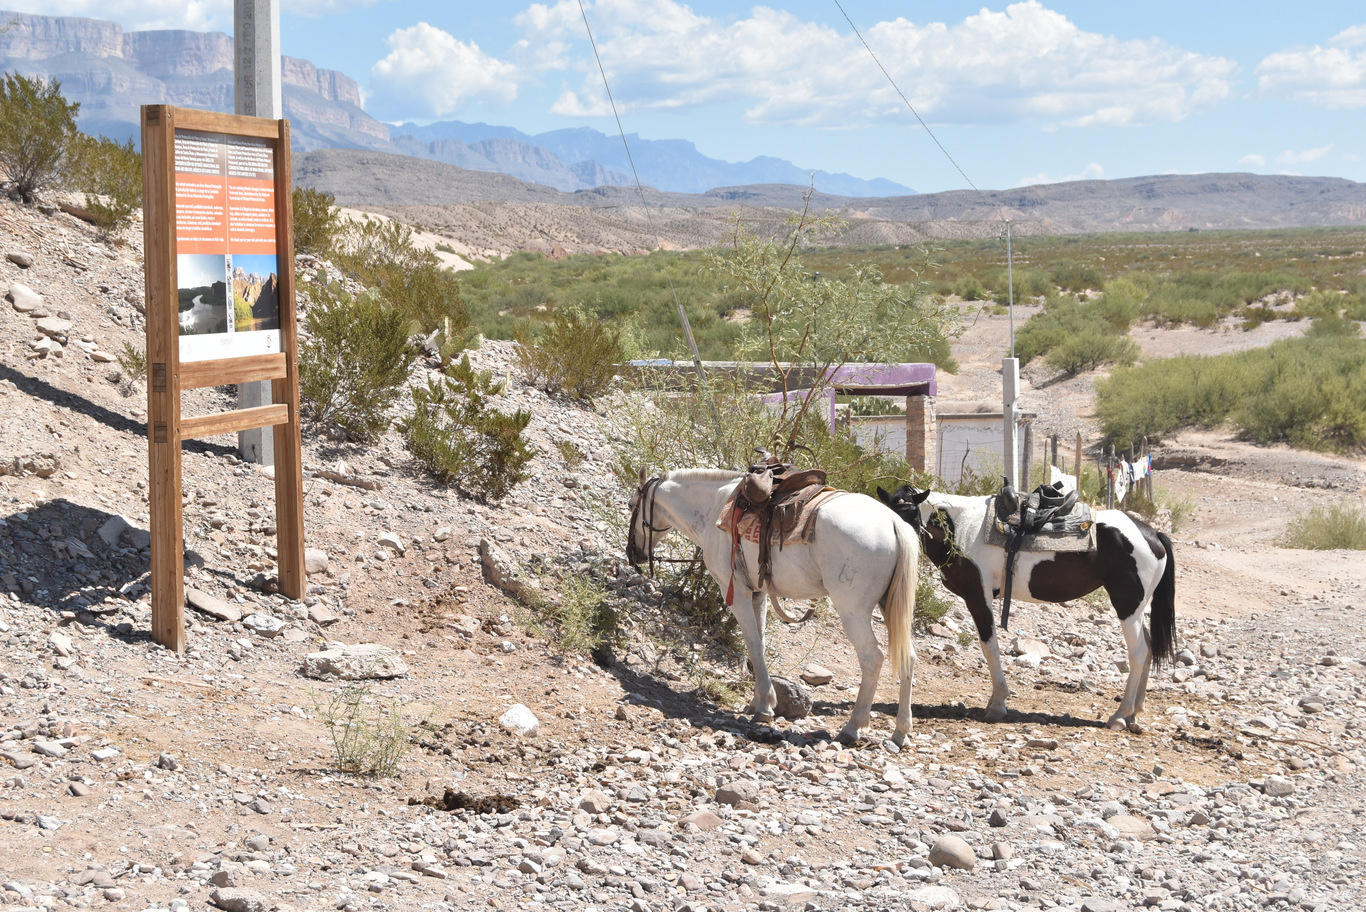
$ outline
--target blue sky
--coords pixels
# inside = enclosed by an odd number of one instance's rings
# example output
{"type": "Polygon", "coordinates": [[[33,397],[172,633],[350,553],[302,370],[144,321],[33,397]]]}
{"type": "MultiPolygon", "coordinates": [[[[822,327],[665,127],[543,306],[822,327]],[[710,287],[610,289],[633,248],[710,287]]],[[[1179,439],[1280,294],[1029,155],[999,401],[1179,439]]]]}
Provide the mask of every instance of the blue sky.
{"type": "MultiPolygon", "coordinates": [[[[770,154],[806,168],[892,179],[920,191],[995,189],[1067,179],[1236,171],[1330,175],[1366,182],[1366,6],[1358,2],[1184,0],[1124,4],[1091,0],[1031,0],[1008,4],[810,0],[753,5],[715,0],[583,0],[625,129],[650,139],[689,139],[706,155],[735,162],[770,154]],[[840,4],[913,106],[961,169],[960,173],[918,123],[854,34],[840,4]]],[[[372,115],[389,122],[457,119],[511,125],[529,133],[586,125],[616,133],[577,0],[536,3],[447,0],[281,0],[282,51],[343,72],[360,82],[372,115]]],[[[19,11],[113,19],[126,27],[232,31],[232,0],[7,0],[19,11]]]]}

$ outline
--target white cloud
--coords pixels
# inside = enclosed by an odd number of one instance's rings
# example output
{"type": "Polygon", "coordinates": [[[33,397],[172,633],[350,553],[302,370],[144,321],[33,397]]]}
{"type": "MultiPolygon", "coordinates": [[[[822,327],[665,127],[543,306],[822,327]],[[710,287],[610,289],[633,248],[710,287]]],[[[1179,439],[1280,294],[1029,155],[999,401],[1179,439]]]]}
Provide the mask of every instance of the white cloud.
{"type": "Polygon", "coordinates": [[[1285,165],[1295,165],[1316,162],[1327,156],[1333,148],[1333,143],[1320,147],[1296,152],[1287,150],[1275,159],[1278,164],[1285,165]]]}
{"type": "Polygon", "coordinates": [[[485,54],[476,44],[464,42],[424,21],[412,27],[395,31],[386,41],[392,51],[372,67],[368,102],[382,117],[386,111],[398,111],[409,117],[433,116],[442,117],[457,113],[473,101],[484,100],[505,104],[516,98],[520,79],[518,68],[513,64],[485,54]]]}
{"type": "Polygon", "coordinates": [[[1236,164],[1244,166],[1259,167],[1263,167],[1267,164],[1264,156],[1254,153],[1250,153],[1237,160],[1236,164]]]}
{"type": "Polygon", "coordinates": [[[1268,55],[1256,67],[1259,90],[1264,96],[1289,98],[1307,104],[1332,109],[1366,108],[1366,25],[1345,29],[1327,42],[1327,46],[1293,47],[1268,55]]]}
{"type": "Polygon", "coordinates": [[[1102,166],[1097,163],[1089,163],[1079,174],[1057,177],[1053,177],[1041,172],[1033,176],[1022,178],[1016,182],[1014,186],[1018,187],[1086,180],[1099,180],[1104,179],[1104,172],[1102,166]]]}
{"type": "MultiPolygon", "coordinates": [[[[1176,121],[1217,104],[1230,95],[1234,62],[1184,51],[1156,39],[1127,41],[1084,31],[1037,0],[1025,0],[997,13],[986,9],[957,23],[915,23],[900,18],[871,25],[862,31],[882,63],[922,116],[935,123],[997,123],[1033,120],[1053,125],[1104,126],[1176,121]]],[[[802,20],[788,12],[756,5],[745,18],[708,18],[673,0],[598,0],[587,11],[619,107],[661,109],[737,101],[750,105],[745,115],[753,122],[848,127],[891,118],[914,124],[915,120],[854,34],[802,20]]],[[[578,46],[574,67],[583,80],[570,91],[579,99],[601,95],[601,76],[583,44],[583,23],[577,0],[530,6],[514,20],[534,49],[551,40],[578,46]]],[[[563,65],[563,59],[551,54],[547,64],[563,65]]]]}

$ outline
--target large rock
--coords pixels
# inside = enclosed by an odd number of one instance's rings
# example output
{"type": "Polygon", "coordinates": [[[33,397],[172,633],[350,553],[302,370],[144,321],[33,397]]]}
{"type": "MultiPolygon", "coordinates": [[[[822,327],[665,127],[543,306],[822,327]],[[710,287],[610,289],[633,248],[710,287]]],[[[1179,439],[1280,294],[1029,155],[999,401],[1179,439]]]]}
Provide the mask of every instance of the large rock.
{"type": "Polygon", "coordinates": [[[301,671],[305,676],[320,679],[334,678],[344,680],[385,679],[405,676],[409,673],[406,664],[391,648],[377,644],[357,644],[353,645],[338,645],[326,650],[306,655],[301,671]]]}
{"type": "Polygon", "coordinates": [[[499,722],[506,730],[523,737],[533,737],[538,733],[540,724],[534,714],[523,704],[514,704],[500,717],[499,722]]]}
{"type": "Polygon", "coordinates": [[[1125,814],[1120,814],[1111,817],[1106,821],[1118,831],[1120,838],[1141,841],[1151,840],[1157,836],[1156,831],[1148,821],[1136,816],[1125,814]]]}
{"type": "Polygon", "coordinates": [[[53,316],[39,318],[35,323],[35,327],[39,333],[60,342],[65,343],[73,327],[72,321],[53,316]]]}
{"type": "Polygon", "coordinates": [[[97,532],[102,541],[110,548],[116,548],[123,544],[139,549],[150,547],[150,532],[137,526],[127,517],[121,514],[116,514],[104,523],[97,532]]]}
{"type": "Polygon", "coordinates": [[[228,912],[269,912],[275,905],[260,892],[246,888],[220,887],[210,894],[210,900],[215,906],[228,912]]]}
{"type": "Polygon", "coordinates": [[[43,307],[43,297],[28,286],[20,283],[12,283],[6,297],[12,302],[15,310],[21,313],[31,313],[43,307]]]}
{"type": "Polygon", "coordinates": [[[959,837],[951,835],[944,835],[939,837],[931,848],[928,859],[931,864],[941,867],[949,867],[966,871],[972,871],[976,863],[976,854],[968,843],[959,837]]]}
{"type": "Polygon", "coordinates": [[[808,689],[800,681],[782,676],[773,676],[771,680],[776,694],[775,714],[790,720],[800,719],[809,715],[812,709],[812,698],[808,689]]]}

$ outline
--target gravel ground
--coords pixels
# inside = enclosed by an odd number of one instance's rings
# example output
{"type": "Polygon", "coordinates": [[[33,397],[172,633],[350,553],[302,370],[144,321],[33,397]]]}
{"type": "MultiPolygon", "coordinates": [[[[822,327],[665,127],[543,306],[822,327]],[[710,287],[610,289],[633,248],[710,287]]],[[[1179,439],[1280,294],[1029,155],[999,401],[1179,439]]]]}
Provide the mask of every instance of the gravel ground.
{"type": "MultiPolygon", "coordinates": [[[[739,681],[742,667],[683,629],[660,635],[652,585],[622,565],[623,501],[595,496],[612,467],[611,402],[593,410],[553,400],[521,383],[506,345],[487,344],[473,359],[511,380],[507,405],[532,409],[536,496],[489,507],[423,481],[392,437],[367,450],[309,441],[305,451],[307,543],[328,556],[298,604],[262,590],[273,569],[272,482],[219,438],[186,447],[187,585],[199,593],[182,656],[151,643],[146,593],[144,401],[100,354],[141,338],[139,240],[110,249],[72,218],[2,205],[0,219],[2,284],[32,288],[50,316],[71,322],[56,350],[30,358],[41,317],[0,306],[0,404],[7,419],[0,464],[0,901],[16,909],[434,909],[543,907],[569,910],[928,909],[1360,909],[1366,800],[1362,785],[1366,558],[1359,552],[1293,552],[1275,546],[1280,512],[1362,495],[1362,462],[1244,446],[1208,434],[1181,437],[1159,482],[1194,503],[1194,516],[1176,531],[1179,661],[1153,673],[1141,735],[1103,729],[1124,680],[1119,629],[1105,604],[1019,605],[1006,643],[1014,698],[1004,724],[981,719],[989,682],[961,607],[918,643],[914,733],[899,753],[877,737],[849,748],[829,741],[851,706],[858,667],[829,616],[771,632],[774,670],[810,680],[811,714],[758,726],[701,695],[702,671],[739,681]],[[605,667],[554,651],[509,593],[537,582],[550,597],[569,578],[599,576],[636,611],[623,619],[633,643],[605,667]],[[395,777],[344,775],[327,721],[345,687],[319,670],[323,662],[375,664],[376,648],[386,676],[357,684],[376,723],[396,714],[411,737],[395,777]]],[[[963,339],[963,386],[990,387],[991,342],[963,339]]],[[[894,685],[884,680],[874,727],[890,735],[894,685]]],[[[225,408],[225,397],[210,389],[186,409],[225,408]]]]}

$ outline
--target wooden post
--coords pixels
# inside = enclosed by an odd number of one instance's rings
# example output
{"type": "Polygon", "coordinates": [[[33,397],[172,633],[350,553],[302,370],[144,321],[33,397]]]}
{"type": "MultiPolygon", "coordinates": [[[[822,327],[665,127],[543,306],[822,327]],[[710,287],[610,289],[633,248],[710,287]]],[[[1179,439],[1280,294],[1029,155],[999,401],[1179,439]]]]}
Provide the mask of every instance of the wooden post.
{"type": "MultiPolygon", "coordinates": [[[[181,491],[180,389],[177,315],[178,305],[174,225],[167,218],[144,218],[144,244],[148,386],[149,461],[149,507],[151,542],[150,578],[153,639],[174,652],[184,651],[183,521],[181,491]]],[[[147,215],[174,211],[174,150],[175,110],[169,106],[149,106],[143,109],[142,140],[144,171],[144,203],[147,215]]]]}
{"type": "Polygon", "coordinates": [[[1083,442],[1081,433],[1077,431],[1075,445],[1075,473],[1077,477],[1079,489],[1081,484],[1083,449],[1083,442]]]}
{"type": "Polygon", "coordinates": [[[1023,464],[1022,477],[1024,481],[1023,491],[1030,491],[1034,486],[1034,482],[1031,476],[1033,459],[1034,435],[1033,425],[1031,421],[1024,426],[1023,455],[1023,464]]]}

